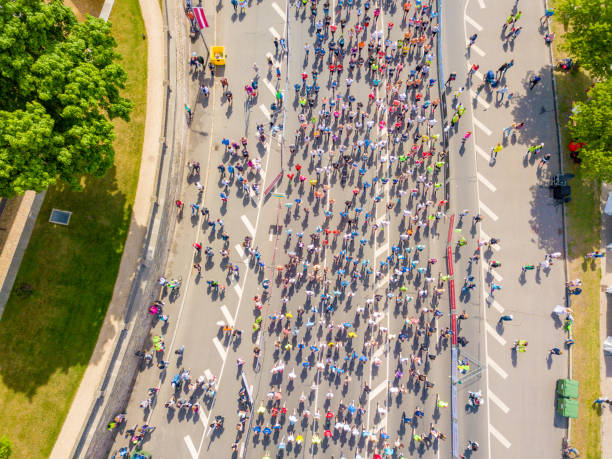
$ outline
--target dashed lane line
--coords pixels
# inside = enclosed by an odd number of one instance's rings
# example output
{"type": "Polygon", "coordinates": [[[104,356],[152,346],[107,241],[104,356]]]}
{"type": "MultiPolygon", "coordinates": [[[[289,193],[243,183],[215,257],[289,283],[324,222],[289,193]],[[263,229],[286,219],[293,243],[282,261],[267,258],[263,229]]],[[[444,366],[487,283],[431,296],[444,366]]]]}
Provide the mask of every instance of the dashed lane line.
{"type": "Polygon", "coordinates": [[[470,93],[474,99],[475,99],[486,109],[490,108],[490,104],[485,101],[484,98],[483,98],[477,94],[474,90],[470,90],[470,93]]]}
{"type": "Polygon", "coordinates": [[[510,411],[510,408],[497,396],[491,391],[489,389],[488,396],[490,401],[491,401],[496,405],[506,414],[510,411]]]}
{"type": "Polygon", "coordinates": [[[225,360],[227,356],[227,352],[217,337],[214,337],[212,341],[220,355],[221,355],[222,360],[225,360]]]}
{"type": "MultiPolygon", "coordinates": [[[[482,230],[482,227],[480,233],[482,240],[489,240],[491,239],[489,235],[482,230]]],[[[499,245],[500,244],[493,244],[491,247],[496,251],[500,251],[501,249],[499,245]]]]}
{"type": "Polygon", "coordinates": [[[477,145],[475,145],[475,149],[478,154],[484,159],[487,161],[490,161],[491,159],[491,155],[486,153],[482,148],[477,145]]]}
{"type": "Polygon", "coordinates": [[[507,379],[508,375],[499,365],[488,356],[487,357],[487,362],[488,366],[495,370],[503,379],[507,379]]]}
{"type": "Polygon", "coordinates": [[[275,38],[280,39],[281,36],[280,35],[276,30],[275,28],[271,26],[271,27],[268,28],[269,31],[275,38]]]}
{"type": "Polygon", "coordinates": [[[249,220],[247,216],[243,214],[241,217],[241,219],[244,224],[252,237],[256,236],[255,235],[255,229],[254,227],[249,220]]]}
{"type": "Polygon", "coordinates": [[[187,448],[193,459],[197,459],[198,455],[197,451],[190,436],[186,435],[184,438],[187,448]]]}
{"type": "Polygon", "coordinates": [[[480,209],[488,215],[493,221],[497,221],[499,218],[495,213],[482,202],[480,200],[479,205],[480,209]]]}
{"type": "Polygon", "coordinates": [[[497,333],[493,326],[491,326],[487,321],[485,324],[486,331],[502,346],[506,346],[506,340],[497,333]]]}
{"type": "Polygon", "coordinates": [[[492,133],[492,131],[475,117],[473,117],[473,121],[476,127],[477,127],[483,131],[487,136],[490,136],[492,133]]]}
{"type": "Polygon", "coordinates": [[[270,120],[271,118],[271,114],[270,112],[264,104],[260,104],[259,107],[262,112],[267,119],[270,120]]]}
{"type": "Polygon", "coordinates": [[[489,425],[489,430],[492,435],[506,448],[510,448],[511,444],[501,433],[490,424],[489,425]]]}
{"type": "Polygon", "coordinates": [[[477,177],[480,182],[484,185],[492,192],[496,192],[497,188],[487,179],[481,174],[482,173],[477,172],[477,177]]]}
{"type": "Polygon", "coordinates": [[[486,52],[484,51],[476,45],[474,44],[472,44],[471,47],[474,51],[482,57],[484,57],[486,54],[486,52]]]}
{"type": "Polygon", "coordinates": [[[273,96],[276,96],[276,89],[272,83],[267,79],[264,78],[263,81],[268,90],[272,93],[273,96]]]}
{"type": "Polygon", "coordinates": [[[374,399],[377,396],[384,390],[386,389],[387,385],[387,381],[383,381],[374,389],[370,392],[369,397],[370,400],[374,399]]]}
{"type": "Polygon", "coordinates": [[[283,20],[284,21],[286,21],[286,13],[282,9],[276,2],[272,2],[271,4],[272,8],[276,11],[283,20]]]}
{"type": "Polygon", "coordinates": [[[230,326],[233,326],[234,324],[234,320],[228,309],[226,305],[222,305],[220,309],[221,309],[222,314],[223,314],[227,324],[230,326]]]}
{"type": "Polygon", "coordinates": [[[465,17],[465,21],[474,27],[479,32],[483,30],[482,26],[475,21],[475,20],[470,17],[466,15],[465,17]]]}
{"type": "Polygon", "coordinates": [[[493,307],[501,314],[503,313],[505,309],[485,290],[483,288],[483,293],[485,298],[488,305],[493,307]]]}

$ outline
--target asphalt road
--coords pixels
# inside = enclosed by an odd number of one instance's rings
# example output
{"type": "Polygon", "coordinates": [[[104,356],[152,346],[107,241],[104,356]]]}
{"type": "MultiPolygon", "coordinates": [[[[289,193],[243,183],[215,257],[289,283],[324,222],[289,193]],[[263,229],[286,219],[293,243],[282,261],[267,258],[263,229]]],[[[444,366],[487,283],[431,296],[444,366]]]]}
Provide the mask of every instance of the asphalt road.
{"type": "Polygon", "coordinates": [[[458,310],[465,309],[471,318],[460,322],[460,333],[471,341],[460,352],[473,359],[482,371],[479,377],[466,378],[458,391],[459,405],[467,400],[467,391],[483,390],[487,402],[476,413],[467,407],[459,410],[459,446],[461,451],[469,439],[478,441],[481,447],[479,453],[489,457],[554,457],[559,450],[566,426],[566,420],[554,414],[554,387],[556,379],[567,376],[568,364],[567,355],[547,357],[547,351],[554,347],[564,349],[565,334],[561,323],[552,312],[554,305],[565,305],[565,274],[563,258],[548,268],[522,272],[521,267],[530,264],[538,266],[548,253],[564,252],[562,208],[555,204],[547,187],[550,177],[560,170],[550,67],[550,56],[539,21],[544,12],[544,2],[468,0],[444,3],[443,18],[444,67],[446,75],[456,72],[457,79],[447,93],[450,102],[459,88],[465,88],[458,101],[466,107],[466,113],[451,131],[451,151],[458,152],[451,163],[451,207],[457,214],[467,208],[472,212],[463,218],[462,233],[455,233],[454,242],[462,235],[469,242],[456,253],[457,281],[469,273],[476,277],[477,288],[469,295],[458,295],[458,310]],[[514,95],[510,101],[483,82],[483,74],[513,59],[514,63],[501,80],[499,88],[506,85],[514,95]],[[523,13],[516,25],[523,27],[516,40],[504,41],[510,30],[501,31],[506,18],[520,9],[523,13]],[[469,264],[469,257],[476,251],[477,243],[493,237],[502,241],[492,249],[482,250],[480,262],[469,264]],[[528,352],[518,354],[510,349],[516,339],[528,340],[528,352]],[[544,142],[544,150],[535,157],[526,154],[528,147],[544,142]],[[525,126],[504,138],[503,131],[513,123],[525,122],[525,126]],[[504,145],[496,160],[491,157],[491,150],[499,141],[504,145]],[[530,91],[529,80],[536,73],[543,80],[530,91]],[[540,168],[539,160],[546,153],[552,154],[549,163],[540,168]],[[473,63],[481,67],[470,79],[466,75],[473,63]],[[484,217],[480,224],[472,224],[472,216],[478,212],[484,217]],[[474,32],[479,35],[470,50],[466,44],[474,32]],[[513,321],[498,324],[501,315],[513,315],[513,321]],[[491,283],[499,284],[503,288],[491,294],[491,283]],[[502,264],[493,270],[488,264],[494,260],[502,264]],[[473,134],[463,143],[467,130],[473,134]]]}
{"type": "MultiPolygon", "coordinates": [[[[187,167],[182,185],[185,205],[175,237],[166,278],[181,278],[180,290],[163,298],[168,324],[158,323],[151,334],[162,338],[165,348],[137,378],[122,434],[117,436],[117,449],[129,443],[122,435],[126,429],[145,422],[157,428],[142,446],[157,457],[227,457],[236,435],[234,427],[238,421],[238,392],[246,383],[257,410],[265,403],[265,415],[250,415],[236,453],[247,458],[277,453],[279,443],[286,443],[286,455],[334,456],[381,453],[388,435],[388,446],[406,454],[449,455],[450,441],[414,442],[412,434],[428,434],[431,426],[450,436],[449,408],[436,408],[436,396],[448,402],[450,364],[447,340],[440,338],[440,331],[449,326],[447,293],[436,299],[431,286],[423,287],[426,278],[445,274],[444,254],[448,219],[434,220],[435,205],[429,206],[430,224],[417,231],[403,215],[403,208],[416,213],[417,204],[444,198],[444,187],[427,189],[415,179],[420,175],[433,182],[441,181],[442,170],[424,168],[435,161],[429,158],[416,165],[417,155],[402,162],[396,160],[413,142],[395,141],[388,128],[397,120],[395,114],[367,102],[373,88],[366,64],[354,73],[351,89],[347,91],[347,67],[338,79],[338,88],[333,91],[327,62],[329,35],[325,42],[326,56],[315,62],[313,46],[315,29],[308,10],[287,9],[286,4],[252,2],[244,14],[233,12],[231,6],[204,6],[211,28],[192,44],[192,52],[206,57],[212,43],[226,46],[227,66],[218,69],[214,85],[208,72],[192,72],[193,84],[187,102],[193,112],[186,159],[202,164],[200,173],[193,176],[187,167]],[[365,127],[341,135],[338,144],[323,133],[318,142],[309,126],[310,145],[294,136],[300,124],[298,113],[317,117],[324,97],[333,99],[338,93],[362,102],[374,126],[367,134],[365,127]],[[260,167],[244,173],[247,182],[260,184],[259,194],[241,189],[235,177],[226,188],[216,165],[238,163],[237,158],[231,158],[220,141],[226,137],[235,141],[246,136],[251,159],[260,158],[260,167]],[[300,108],[293,86],[305,70],[312,85],[312,68],[319,70],[320,93],[312,112],[300,108]],[[201,375],[215,381],[216,397],[204,400],[202,389],[175,392],[169,383],[181,369],[189,369],[193,381],[201,375]],[[369,262],[378,275],[359,264],[360,279],[337,275],[341,266],[333,261],[343,246],[347,254],[369,262]],[[287,264],[289,251],[301,258],[294,270],[302,272],[304,259],[310,263],[302,279],[284,288],[275,266],[287,264]],[[272,389],[287,411],[272,435],[256,434],[253,427],[275,427],[267,395],[272,389]],[[352,202],[351,219],[357,206],[363,208],[353,242],[342,242],[348,227],[339,214],[347,200],[352,202]],[[391,268],[381,265],[396,247],[405,259],[394,258],[393,270],[414,263],[428,272],[395,275],[391,268]],[[363,138],[389,142],[364,159],[349,147],[363,138]],[[200,402],[200,412],[163,406],[173,396],[200,402]],[[337,160],[342,143],[353,158],[335,174],[320,171],[337,160]],[[242,87],[254,78],[253,62],[259,63],[259,94],[249,101],[242,87]],[[417,337],[424,320],[432,320],[431,305],[438,305],[443,315],[432,323],[431,336],[417,337]],[[222,272],[220,250],[226,246],[231,264],[239,266],[239,277],[222,272]],[[252,238],[251,247],[258,247],[266,268],[260,268],[241,243],[246,235],[252,238]],[[190,211],[192,202],[210,210],[208,220],[223,219],[223,229],[210,227],[200,213],[190,211]],[[264,189],[282,169],[285,173],[274,191],[287,197],[262,196],[264,189]],[[262,280],[271,279],[267,300],[259,313],[252,298],[263,293],[262,280]],[[436,385],[429,389],[406,374],[412,365],[436,385]],[[330,426],[334,437],[313,445],[312,437],[324,437],[326,412],[335,414],[330,426]],[[193,242],[214,248],[212,260],[194,254],[193,242]],[[273,36],[288,37],[288,55],[274,50],[273,36]],[[290,441],[289,417],[294,413],[298,419],[292,435],[305,437],[302,446],[290,441]],[[226,418],[224,431],[212,433],[208,425],[220,413],[226,418]],[[286,106],[276,114],[270,112],[277,90],[282,92],[286,106]],[[235,98],[231,104],[224,95],[219,80],[226,76],[235,98]],[[404,411],[411,419],[417,406],[425,413],[420,419],[413,418],[414,429],[401,421],[404,411]],[[140,408],[149,388],[159,389],[150,408],[140,408]],[[358,436],[332,429],[338,419],[358,432],[358,436]],[[221,321],[243,331],[240,339],[222,331],[221,321]],[[256,124],[266,124],[266,142],[257,143],[256,124]],[[206,284],[213,279],[228,287],[221,293],[206,284]],[[261,314],[263,321],[260,331],[251,334],[252,323],[261,314]],[[325,273],[326,281],[309,282],[306,276],[325,273]],[[289,323],[271,318],[290,312],[294,316],[289,323]],[[208,99],[199,92],[200,83],[212,88],[208,99]],[[262,347],[259,361],[252,360],[253,345],[262,347]],[[400,233],[406,234],[409,225],[415,234],[400,244],[400,233]],[[297,247],[297,232],[304,232],[304,247],[297,247]],[[165,371],[155,368],[159,360],[170,361],[165,371]],[[270,373],[273,367],[284,364],[283,375],[270,373]],[[225,187],[229,198],[224,204],[218,195],[225,187]],[[321,234],[309,251],[310,234],[321,234]],[[235,363],[238,357],[245,359],[242,374],[235,363]],[[341,230],[339,235],[325,235],[325,228],[341,230]],[[418,289],[429,289],[427,298],[419,299],[418,289]],[[191,267],[194,261],[202,265],[201,275],[191,267]],[[312,149],[323,150],[322,158],[310,155],[312,149]],[[403,356],[403,376],[395,375],[403,356]],[[270,117],[279,132],[270,134],[270,117]],[[271,55],[274,64],[268,68],[265,55],[271,55]],[[366,211],[373,216],[366,225],[363,218],[366,211]],[[406,181],[394,183],[393,177],[406,176],[406,181]],[[226,245],[221,237],[223,230],[230,236],[226,245]],[[347,340],[348,330],[354,330],[356,337],[347,340]],[[304,43],[312,43],[306,59],[304,43]],[[197,193],[196,181],[203,185],[203,193],[197,193]],[[402,344],[397,339],[401,332],[407,334],[402,344]],[[411,365],[411,354],[422,357],[411,365]],[[351,326],[343,331],[336,326],[343,323],[351,326]],[[319,175],[316,187],[308,184],[319,175]],[[182,357],[174,353],[184,345],[182,357]],[[428,266],[429,257],[440,260],[428,266]],[[282,77],[275,78],[277,64],[282,77]],[[290,337],[283,340],[283,327],[290,337]],[[299,307],[306,309],[298,319],[299,307]],[[425,359],[426,352],[437,358],[425,359]],[[358,307],[366,309],[357,317],[358,307]],[[292,154],[290,144],[298,145],[292,154]]],[[[385,3],[374,28],[372,19],[365,42],[373,30],[386,31],[388,21],[395,24],[389,33],[393,41],[401,37],[402,12],[385,3]]],[[[331,23],[348,20],[347,29],[357,23],[357,9],[330,5],[331,23]]],[[[424,61],[422,50],[408,52],[400,79],[406,81],[408,69],[424,61]]],[[[409,102],[418,92],[431,101],[438,98],[435,85],[408,91],[409,102]]],[[[386,77],[375,90],[375,98],[392,101],[386,77]]],[[[429,108],[419,132],[440,135],[439,122],[428,131],[429,108]]],[[[330,125],[349,122],[347,112],[330,125]]],[[[355,40],[347,39],[346,48],[355,47],[355,40]]],[[[342,266],[348,273],[352,266],[345,260],[342,266]]],[[[429,76],[436,79],[435,61],[429,76]]],[[[320,4],[317,19],[324,18],[320,4]]]]}
{"type": "MultiPolygon", "coordinates": [[[[256,411],[264,404],[264,415],[250,414],[235,455],[253,458],[278,454],[329,457],[368,455],[384,451],[384,434],[398,455],[451,456],[449,408],[436,408],[436,396],[449,403],[451,363],[448,342],[439,335],[448,325],[448,291],[435,300],[431,284],[426,299],[418,299],[426,278],[444,274],[448,218],[435,219],[400,244],[410,222],[402,210],[416,211],[418,204],[433,201],[425,210],[433,218],[446,189],[426,190],[416,177],[442,183],[442,171],[414,163],[419,156],[389,162],[411,148],[413,141],[395,143],[389,131],[397,116],[367,100],[373,88],[366,64],[354,73],[351,88],[347,92],[348,56],[335,90],[328,66],[330,36],[324,40],[325,57],[315,61],[313,44],[316,31],[308,9],[289,8],[282,2],[252,2],[243,14],[234,12],[230,4],[204,5],[210,26],[189,50],[205,57],[213,43],[226,46],[227,65],[217,70],[214,85],[208,71],[192,72],[193,85],[185,102],[194,110],[185,159],[201,163],[200,174],[192,175],[186,166],[181,188],[185,206],[175,237],[166,277],[183,279],[178,293],[163,298],[169,324],[158,323],[152,332],[164,341],[167,370],[145,367],[136,381],[124,429],[146,422],[157,427],[142,446],[159,458],[229,456],[238,420],[238,393],[246,382],[256,411]],[[372,129],[345,130],[337,143],[318,126],[323,99],[338,96],[354,96],[374,123],[372,129]],[[259,183],[259,195],[218,172],[217,166],[245,162],[228,154],[220,139],[238,140],[247,137],[250,160],[260,159],[260,170],[247,168],[243,174],[249,184],[259,183]],[[192,379],[215,377],[216,396],[203,401],[203,390],[175,392],[169,381],[184,368],[190,369],[192,379]],[[313,68],[318,70],[319,95],[312,111],[301,108],[293,86],[304,71],[311,86],[313,68]],[[339,268],[350,272],[350,263],[337,264],[333,258],[342,250],[361,261],[368,260],[378,276],[359,263],[359,280],[338,273],[339,268]],[[355,218],[355,207],[362,207],[353,241],[343,242],[348,223],[338,214],[350,202],[349,218],[355,218]],[[361,406],[366,412],[340,417],[358,436],[334,430],[341,406],[361,406]],[[363,160],[363,152],[351,152],[352,144],[364,139],[388,142],[363,160]],[[200,412],[163,407],[173,395],[201,403],[200,412]],[[211,260],[195,258],[202,266],[201,274],[193,269],[195,240],[215,250],[211,260]],[[448,441],[414,442],[413,434],[428,433],[431,425],[448,436],[448,441]],[[430,336],[417,337],[424,320],[432,320],[431,304],[442,312],[430,336]],[[254,79],[253,62],[259,64],[258,96],[249,101],[243,87],[254,79]],[[430,390],[406,375],[411,364],[436,384],[430,390]],[[210,209],[208,221],[223,219],[224,227],[212,228],[199,212],[191,216],[191,203],[210,209]],[[220,251],[225,245],[231,264],[239,266],[239,277],[223,272],[220,251]],[[394,270],[417,260],[428,273],[409,272],[394,279],[394,270]],[[335,435],[316,446],[312,436],[324,436],[326,411],[333,413],[330,430],[335,435]],[[323,171],[340,159],[340,144],[352,158],[334,174],[323,171]],[[274,417],[266,396],[271,390],[287,411],[274,417]],[[265,268],[241,246],[245,236],[259,249],[265,268]],[[271,280],[261,312],[255,308],[254,296],[261,296],[263,279],[271,280]],[[414,430],[402,421],[402,412],[411,417],[418,406],[425,416],[414,420],[414,430]],[[208,425],[219,414],[225,416],[225,430],[212,432],[208,425]],[[159,388],[152,407],[140,408],[149,388],[159,388]],[[288,39],[288,54],[275,51],[274,36],[288,39]],[[226,76],[234,96],[233,104],[225,97],[219,80],[226,76]],[[393,267],[380,266],[397,246],[405,259],[393,258],[393,267]],[[243,331],[240,339],[222,331],[221,321],[243,331]],[[285,102],[276,115],[270,107],[279,90],[285,102]],[[305,113],[306,133],[296,138],[300,113],[305,113]],[[262,192],[282,170],[281,178],[271,195],[262,192]],[[257,124],[265,124],[266,141],[258,143],[257,124]],[[227,286],[223,293],[206,285],[211,279],[227,286]],[[290,252],[301,258],[295,267],[286,267],[290,252]],[[273,428],[271,436],[253,431],[256,426],[273,428]],[[212,88],[208,99],[199,92],[200,83],[212,88]],[[400,358],[406,358],[400,379],[395,377],[400,358]],[[261,328],[251,334],[254,319],[262,316],[261,328]],[[302,446],[290,441],[291,435],[305,437],[302,446]],[[261,346],[260,359],[253,359],[253,345],[261,346]],[[422,356],[422,364],[410,363],[411,354],[422,356]],[[425,360],[421,344],[437,359],[425,360]],[[272,318],[291,312],[291,321],[272,318]],[[304,247],[298,247],[298,232],[303,232],[304,247]],[[219,192],[228,193],[228,203],[221,202],[219,192]],[[392,178],[407,175],[407,181],[395,183],[392,178]],[[321,276],[321,281],[308,282],[308,275],[321,276]],[[363,432],[376,434],[376,441],[369,441],[363,432]],[[398,294],[413,301],[397,303],[398,294]],[[245,359],[241,374],[235,361],[245,359]],[[284,364],[282,375],[270,371],[284,364]],[[368,361],[348,358],[354,352],[368,361]],[[223,230],[230,236],[226,246],[222,237],[223,230]],[[364,225],[366,211],[374,217],[364,225]],[[289,428],[294,409],[297,422],[289,428]],[[343,331],[336,326],[345,323],[351,326],[343,331]],[[174,352],[184,345],[182,358],[174,352]],[[303,44],[311,44],[307,57],[303,44]],[[418,324],[405,326],[412,317],[418,324]],[[439,261],[428,266],[429,257],[439,261]]],[[[567,373],[566,355],[546,359],[547,349],[563,346],[564,332],[550,311],[557,304],[564,304],[564,273],[562,259],[549,268],[521,273],[521,266],[542,262],[546,253],[563,252],[561,208],[554,205],[545,183],[559,169],[551,89],[549,54],[538,26],[544,5],[524,1],[520,36],[504,45],[500,39],[501,25],[512,9],[514,1],[471,0],[444,3],[442,31],[445,74],[458,73],[447,95],[450,105],[457,88],[466,88],[458,98],[467,111],[451,132],[450,215],[469,208],[471,213],[455,222],[453,243],[463,235],[468,245],[454,252],[457,308],[470,316],[460,323],[460,334],[470,342],[459,353],[470,361],[471,371],[458,386],[458,424],[460,452],[468,439],[478,441],[486,457],[548,457],[558,450],[566,423],[554,415],[554,381],[567,373]],[[512,101],[499,103],[482,81],[482,74],[513,58],[515,63],[502,80],[514,94],[512,101]],[[524,156],[528,146],[542,142],[552,157],[547,165],[538,169],[537,161],[524,156]],[[481,239],[500,238],[502,243],[484,252],[479,262],[467,263],[481,239]],[[526,124],[507,138],[496,160],[489,153],[512,121],[526,124]],[[483,390],[486,402],[477,412],[467,408],[467,390],[483,390]],[[509,349],[516,338],[529,340],[528,352],[517,355],[509,349]],[[460,288],[467,272],[475,276],[476,288],[466,295],[460,288]],[[468,63],[480,63],[479,72],[466,81],[468,63]],[[529,77],[538,72],[544,79],[530,92],[529,77]],[[467,54],[466,39],[477,31],[478,38],[467,54]],[[499,316],[510,314],[515,320],[498,326],[499,316]],[[484,216],[481,224],[471,224],[477,210],[484,216]],[[503,263],[498,269],[487,268],[491,259],[503,263]],[[491,281],[504,287],[490,295],[491,281]],[[473,134],[462,143],[466,130],[473,134]]],[[[401,39],[404,13],[385,3],[374,29],[387,33],[387,22],[393,22],[390,39],[401,39]]],[[[330,4],[331,23],[347,22],[347,30],[357,22],[357,8],[330,4]]],[[[409,104],[419,92],[425,101],[439,98],[436,85],[407,91],[409,104]]],[[[399,79],[406,81],[409,69],[422,62],[422,51],[407,54],[399,79]]],[[[384,77],[373,98],[394,99],[384,77]]],[[[346,113],[328,123],[338,132],[338,124],[349,124],[346,113]]],[[[117,434],[116,449],[129,442],[117,434]]],[[[439,121],[428,135],[441,134],[439,121]]],[[[346,48],[356,45],[346,32],[346,48]]],[[[324,5],[318,5],[317,20],[322,19],[324,5]]],[[[434,60],[429,77],[438,78],[434,60]]]]}

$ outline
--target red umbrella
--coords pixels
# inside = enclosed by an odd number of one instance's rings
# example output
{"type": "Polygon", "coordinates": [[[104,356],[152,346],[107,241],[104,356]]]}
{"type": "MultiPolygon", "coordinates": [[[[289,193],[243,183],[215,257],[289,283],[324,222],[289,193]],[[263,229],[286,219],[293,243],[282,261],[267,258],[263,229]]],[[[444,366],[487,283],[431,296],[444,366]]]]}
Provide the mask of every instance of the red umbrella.
{"type": "Polygon", "coordinates": [[[296,170],[299,171],[301,170],[302,166],[299,164],[298,163],[295,167],[296,170]]]}
{"type": "Polygon", "coordinates": [[[334,414],[332,412],[328,411],[326,414],[326,419],[330,419],[334,417],[334,414]]]}
{"type": "Polygon", "coordinates": [[[289,179],[293,179],[295,176],[295,174],[294,173],[291,173],[287,174],[287,176],[289,179]]]}
{"type": "Polygon", "coordinates": [[[329,429],[324,431],[324,437],[328,438],[333,437],[333,434],[332,433],[329,429]]]}

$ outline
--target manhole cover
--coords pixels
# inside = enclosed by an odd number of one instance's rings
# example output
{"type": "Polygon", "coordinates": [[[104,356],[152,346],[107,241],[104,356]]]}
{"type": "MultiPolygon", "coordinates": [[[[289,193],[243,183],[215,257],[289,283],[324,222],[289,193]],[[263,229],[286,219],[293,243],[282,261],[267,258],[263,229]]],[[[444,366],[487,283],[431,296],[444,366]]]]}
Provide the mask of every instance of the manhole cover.
{"type": "Polygon", "coordinates": [[[55,209],[53,209],[50,217],[49,222],[62,225],[68,225],[71,217],[72,212],[55,209]]]}

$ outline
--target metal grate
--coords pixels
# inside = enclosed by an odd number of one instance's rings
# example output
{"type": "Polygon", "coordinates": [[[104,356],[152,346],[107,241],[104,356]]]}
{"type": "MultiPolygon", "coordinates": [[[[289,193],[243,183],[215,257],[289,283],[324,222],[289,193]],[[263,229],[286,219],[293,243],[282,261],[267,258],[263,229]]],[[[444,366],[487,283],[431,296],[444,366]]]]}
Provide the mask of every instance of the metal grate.
{"type": "Polygon", "coordinates": [[[49,221],[49,222],[62,225],[68,226],[70,220],[72,212],[55,209],[52,209],[51,215],[49,221]]]}

